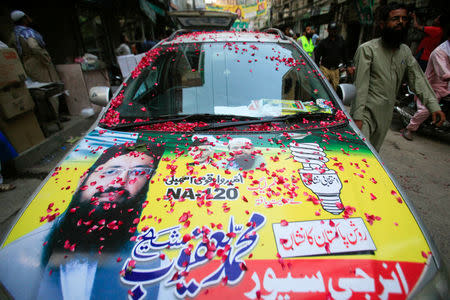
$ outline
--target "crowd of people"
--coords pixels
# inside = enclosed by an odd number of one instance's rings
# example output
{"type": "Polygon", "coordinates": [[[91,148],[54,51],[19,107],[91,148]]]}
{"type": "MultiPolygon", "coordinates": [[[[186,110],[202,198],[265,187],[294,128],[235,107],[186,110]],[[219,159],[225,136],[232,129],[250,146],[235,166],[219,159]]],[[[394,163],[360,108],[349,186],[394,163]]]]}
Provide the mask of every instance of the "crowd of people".
{"type": "Polygon", "coordinates": [[[376,150],[380,150],[392,120],[393,110],[399,88],[405,77],[410,88],[432,114],[434,123],[435,121],[439,127],[445,119],[445,115],[441,110],[434,92],[416,59],[407,45],[403,43],[406,37],[409,18],[408,10],[404,5],[397,3],[390,3],[380,9],[380,21],[381,37],[367,42],[359,46],[356,52],[354,60],[356,70],[355,83],[357,90],[356,100],[352,104],[350,113],[358,127],[369,140],[376,150]]]}
{"type": "Polygon", "coordinates": [[[330,23],[327,28],[328,36],[321,40],[311,26],[306,26],[302,35],[298,37],[289,26],[285,28],[284,34],[294,38],[307,54],[313,58],[334,89],[338,88],[340,71],[346,69],[347,73],[353,76],[357,92],[355,100],[352,104],[350,113],[356,125],[369,140],[375,149],[379,151],[390,126],[393,114],[393,108],[397,98],[400,85],[405,81],[414,93],[417,107],[417,111],[407,127],[401,130],[402,136],[408,140],[412,140],[414,134],[431,113],[433,122],[437,126],[442,125],[446,118],[439,105],[439,99],[449,98],[450,64],[449,17],[443,14],[436,17],[431,26],[420,25],[414,12],[410,12],[406,6],[394,1],[379,8],[377,13],[380,36],[360,45],[352,59],[348,52],[344,39],[338,34],[339,26],[335,23],[330,23]],[[417,48],[414,52],[405,44],[410,26],[424,35],[417,48]]]}
{"type": "Polygon", "coordinates": [[[284,34],[296,40],[300,47],[319,65],[321,70],[332,86],[336,90],[339,84],[340,72],[345,70],[350,75],[352,75],[354,70],[346,45],[345,41],[341,35],[339,35],[339,26],[334,22],[328,24],[327,30],[328,36],[322,40],[312,26],[306,26],[301,36],[299,36],[289,27],[285,27],[284,34]]]}

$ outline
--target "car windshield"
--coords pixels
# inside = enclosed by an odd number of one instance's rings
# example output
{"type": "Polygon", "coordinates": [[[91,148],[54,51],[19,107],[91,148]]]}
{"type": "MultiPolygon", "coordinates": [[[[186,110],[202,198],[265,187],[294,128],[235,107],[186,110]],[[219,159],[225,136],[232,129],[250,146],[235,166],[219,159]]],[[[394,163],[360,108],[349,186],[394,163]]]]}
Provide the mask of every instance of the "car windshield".
{"type": "Polygon", "coordinates": [[[182,115],[195,115],[251,117],[259,118],[266,117],[276,117],[300,113],[316,113],[332,114],[334,105],[332,98],[319,78],[317,71],[303,57],[301,52],[294,45],[287,43],[238,42],[202,42],[198,43],[183,43],[161,47],[149,66],[141,69],[139,75],[130,77],[124,88],[120,103],[115,109],[115,115],[123,123],[157,119],[163,117],[182,115]]]}

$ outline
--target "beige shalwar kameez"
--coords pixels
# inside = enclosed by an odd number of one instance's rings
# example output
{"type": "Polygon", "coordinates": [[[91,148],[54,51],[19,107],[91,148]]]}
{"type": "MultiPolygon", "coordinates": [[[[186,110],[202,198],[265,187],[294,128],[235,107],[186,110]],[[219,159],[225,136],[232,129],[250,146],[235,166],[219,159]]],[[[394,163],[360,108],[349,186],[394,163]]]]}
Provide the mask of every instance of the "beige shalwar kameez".
{"type": "MultiPolygon", "coordinates": [[[[59,82],[61,81],[55,68],[52,62],[49,54],[46,49],[40,46],[36,39],[32,38],[25,39],[20,36],[19,40],[22,49],[21,58],[26,73],[33,81],[44,82],[59,82]]],[[[11,39],[11,43],[17,50],[16,39],[15,35],[13,32],[11,39]]]]}
{"type": "Polygon", "coordinates": [[[350,114],[354,120],[361,120],[363,123],[361,131],[370,141],[378,152],[389,129],[393,113],[393,108],[401,82],[405,75],[410,88],[428,108],[432,112],[440,110],[437,100],[431,87],[410,50],[405,44],[401,44],[400,49],[390,49],[383,46],[381,38],[377,38],[363,44],[357,49],[354,60],[356,68],[356,74],[355,83],[357,90],[356,100],[352,104],[350,114]]]}

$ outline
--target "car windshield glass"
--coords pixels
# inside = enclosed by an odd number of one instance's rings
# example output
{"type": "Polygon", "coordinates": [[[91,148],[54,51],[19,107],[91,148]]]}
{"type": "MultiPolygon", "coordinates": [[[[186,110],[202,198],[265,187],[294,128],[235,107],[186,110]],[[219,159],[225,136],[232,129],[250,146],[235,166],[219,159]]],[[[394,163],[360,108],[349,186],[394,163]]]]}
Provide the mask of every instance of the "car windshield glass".
{"type": "Polygon", "coordinates": [[[164,116],[195,114],[221,115],[247,117],[275,117],[298,113],[323,113],[332,114],[334,104],[317,73],[294,45],[286,43],[232,42],[183,43],[161,48],[150,66],[141,70],[138,76],[127,80],[121,103],[116,109],[121,120],[134,121],[149,120],[164,116]]]}

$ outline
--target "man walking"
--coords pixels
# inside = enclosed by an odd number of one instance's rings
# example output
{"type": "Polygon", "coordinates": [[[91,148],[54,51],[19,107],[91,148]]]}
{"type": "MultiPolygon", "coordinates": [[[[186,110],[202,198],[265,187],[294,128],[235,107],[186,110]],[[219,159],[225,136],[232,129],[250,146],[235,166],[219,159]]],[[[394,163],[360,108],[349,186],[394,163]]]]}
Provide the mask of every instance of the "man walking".
{"type": "Polygon", "coordinates": [[[314,52],[314,46],[312,38],[313,34],[313,32],[311,26],[307,26],[305,30],[304,35],[300,36],[301,37],[296,40],[300,42],[300,46],[308,53],[308,55],[312,57],[314,52]]]}
{"type": "Polygon", "coordinates": [[[339,82],[339,65],[342,63],[349,65],[345,46],[345,42],[343,38],[338,34],[338,28],[336,23],[330,23],[327,30],[329,34],[327,38],[321,41],[315,49],[314,51],[316,63],[319,65],[321,70],[336,91],[339,82]]]}
{"type": "Polygon", "coordinates": [[[408,47],[402,43],[406,35],[408,19],[407,9],[404,5],[393,2],[383,7],[380,11],[380,18],[381,38],[374,39],[361,45],[357,50],[355,57],[356,74],[355,83],[357,90],[356,100],[352,104],[350,113],[357,126],[370,141],[376,150],[379,151],[391,123],[395,99],[402,80],[405,74],[409,85],[412,90],[432,113],[434,123],[440,116],[440,121],[437,125],[441,125],[445,119],[445,115],[441,110],[431,87],[408,47]]]}
{"type": "MultiPolygon", "coordinates": [[[[429,58],[425,74],[438,100],[445,98],[450,96],[450,90],[449,86],[450,80],[450,32],[447,32],[448,39],[437,47],[431,54],[429,58]]],[[[417,131],[420,125],[428,118],[430,114],[428,110],[416,96],[415,98],[417,105],[417,110],[407,127],[402,132],[402,136],[408,140],[413,140],[413,133],[417,131]]]]}

